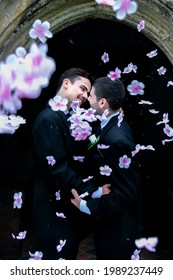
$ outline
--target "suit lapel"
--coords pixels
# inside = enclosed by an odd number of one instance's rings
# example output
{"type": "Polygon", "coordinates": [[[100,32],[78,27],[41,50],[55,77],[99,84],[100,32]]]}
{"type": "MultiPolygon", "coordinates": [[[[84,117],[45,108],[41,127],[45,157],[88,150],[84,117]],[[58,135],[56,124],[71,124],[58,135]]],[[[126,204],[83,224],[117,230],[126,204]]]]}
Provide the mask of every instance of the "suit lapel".
{"type": "MultiPolygon", "coordinates": [[[[60,111],[56,111],[56,114],[59,115],[64,125],[69,132],[70,123],[69,125],[69,122],[67,120],[68,118],[66,114],[62,111],[58,110],[60,111]]],[[[51,108],[49,104],[47,102],[46,107],[51,108]]]]}
{"type": "Polygon", "coordinates": [[[57,113],[60,117],[64,125],[69,132],[70,123],[66,120],[68,119],[67,115],[63,114],[65,113],[61,111],[57,111],[57,113]]]}
{"type": "Polygon", "coordinates": [[[110,120],[102,130],[100,135],[99,142],[104,136],[113,126],[117,125],[118,121],[118,116],[115,116],[110,119],[110,120]]]}
{"type": "Polygon", "coordinates": [[[75,142],[73,137],[71,136],[70,127],[70,123],[71,122],[67,121],[68,117],[64,112],[60,111],[55,112],[57,113],[59,118],[61,118],[62,124],[63,133],[64,137],[64,144],[66,145],[67,151],[68,154],[70,158],[73,158],[73,156],[76,150],[75,142]]]}

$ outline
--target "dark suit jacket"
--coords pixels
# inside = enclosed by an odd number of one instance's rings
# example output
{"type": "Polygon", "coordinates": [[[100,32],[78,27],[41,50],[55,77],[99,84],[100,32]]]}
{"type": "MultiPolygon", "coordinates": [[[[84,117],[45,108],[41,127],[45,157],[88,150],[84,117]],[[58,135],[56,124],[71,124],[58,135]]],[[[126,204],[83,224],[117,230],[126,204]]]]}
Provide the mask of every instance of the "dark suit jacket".
{"type": "Polygon", "coordinates": [[[73,158],[74,155],[79,155],[79,151],[77,149],[78,144],[70,134],[69,125],[67,121],[67,116],[63,112],[59,111],[53,111],[48,105],[38,116],[33,127],[32,135],[33,151],[35,166],[35,199],[39,201],[39,196],[44,194],[44,198],[46,199],[46,195],[53,197],[50,199],[55,200],[55,192],[58,192],[60,190],[61,197],[62,199],[61,203],[56,203],[59,205],[64,205],[67,209],[67,206],[72,205],[70,201],[71,195],[71,189],[74,188],[81,193],[85,192],[87,187],[87,191],[91,192],[95,190],[94,186],[88,183],[84,183],[81,176],[80,176],[77,162],[73,158]],[[53,166],[48,164],[47,156],[53,156],[56,162],[53,166]]]}
{"type": "Polygon", "coordinates": [[[92,171],[93,179],[93,183],[96,183],[101,186],[106,183],[111,183],[111,191],[108,195],[104,195],[99,199],[88,200],[87,205],[91,211],[91,215],[95,218],[102,218],[109,217],[113,215],[121,215],[123,212],[123,219],[127,220],[129,219],[135,223],[133,224],[139,223],[140,209],[140,179],[141,181],[139,159],[136,154],[133,158],[131,153],[135,148],[135,144],[130,126],[123,120],[119,128],[117,124],[119,118],[115,116],[108,123],[101,132],[99,142],[91,148],[88,157],[88,163],[87,163],[92,171]],[[119,158],[124,155],[127,155],[131,160],[130,168],[119,168],[119,158]],[[112,170],[110,176],[101,175],[98,167],[108,165],[112,170]],[[111,146],[107,149],[97,149],[97,144],[103,144],[111,146]]]}
{"type": "Polygon", "coordinates": [[[106,183],[111,183],[111,192],[107,195],[87,201],[87,205],[95,222],[94,223],[94,235],[97,258],[100,259],[129,259],[135,248],[134,240],[140,236],[141,223],[140,214],[140,167],[137,154],[133,158],[131,153],[135,148],[132,132],[130,126],[123,120],[119,128],[117,124],[119,118],[116,116],[111,118],[107,125],[103,129],[101,132],[99,142],[90,149],[86,161],[90,169],[90,175],[93,175],[93,183],[96,183],[101,186],[106,183]],[[119,168],[119,158],[124,155],[132,159],[129,168],[119,168]],[[101,175],[99,167],[107,164],[112,170],[110,176],[101,175]],[[111,146],[107,149],[98,149],[97,144],[102,144],[111,146]]]}
{"type": "Polygon", "coordinates": [[[91,212],[92,216],[97,217],[108,216],[123,210],[124,209],[129,209],[139,197],[140,189],[140,169],[138,159],[136,155],[132,157],[131,153],[135,148],[135,144],[133,138],[132,132],[130,126],[124,121],[122,122],[120,127],[118,127],[117,122],[117,118],[115,115],[108,123],[103,129],[100,135],[99,142],[89,151],[91,151],[87,159],[90,160],[90,170],[92,170],[94,176],[93,181],[101,186],[105,183],[110,183],[112,192],[108,195],[104,195],[101,199],[96,199],[88,201],[87,204],[91,212]],[[123,156],[123,155],[127,155],[131,159],[131,163],[129,168],[119,168],[119,158],[123,156]],[[98,167],[108,165],[112,170],[110,176],[101,175],[98,167]],[[103,144],[111,146],[107,149],[97,149],[97,144],[103,144]]]}

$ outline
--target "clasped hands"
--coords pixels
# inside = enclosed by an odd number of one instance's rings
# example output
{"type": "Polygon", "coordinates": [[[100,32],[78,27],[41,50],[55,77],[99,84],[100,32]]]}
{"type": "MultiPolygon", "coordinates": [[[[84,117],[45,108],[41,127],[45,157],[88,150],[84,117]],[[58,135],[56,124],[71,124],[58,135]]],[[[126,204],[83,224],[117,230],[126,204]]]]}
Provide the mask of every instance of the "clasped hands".
{"type": "MultiPolygon", "coordinates": [[[[74,197],[74,198],[71,199],[72,204],[73,204],[78,208],[80,208],[80,203],[82,199],[81,198],[78,193],[75,189],[72,189],[71,191],[74,197]]],[[[112,191],[110,189],[111,185],[110,184],[106,184],[102,186],[102,195],[108,194],[112,191]]]]}

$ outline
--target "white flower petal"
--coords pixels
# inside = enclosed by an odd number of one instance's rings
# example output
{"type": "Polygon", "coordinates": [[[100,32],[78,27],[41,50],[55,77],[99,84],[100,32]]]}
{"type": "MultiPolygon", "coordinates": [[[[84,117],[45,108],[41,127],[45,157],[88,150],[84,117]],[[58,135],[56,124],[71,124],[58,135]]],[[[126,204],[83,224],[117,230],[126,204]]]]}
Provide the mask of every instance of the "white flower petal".
{"type": "Polygon", "coordinates": [[[37,37],[36,30],[35,29],[31,29],[29,32],[29,36],[34,39],[38,38],[37,37]]]}
{"type": "Polygon", "coordinates": [[[116,14],[116,18],[119,20],[121,20],[125,19],[126,15],[126,12],[123,10],[118,10],[116,14]]]}
{"type": "Polygon", "coordinates": [[[33,27],[37,29],[41,24],[41,20],[38,19],[34,22],[33,27]]]}
{"type": "Polygon", "coordinates": [[[121,2],[123,1],[120,0],[116,0],[118,1],[114,1],[113,8],[114,11],[116,11],[120,8],[122,3],[121,2]]]}
{"type": "Polygon", "coordinates": [[[129,6],[127,10],[127,14],[131,14],[136,12],[138,7],[137,3],[133,1],[132,1],[129,6]]]}
{"type": "Polygon", "coordinates": [[[47,39],[44,35],[39,35],[38,37],[41,42],[44,43],[48,40],[47,39]]]}
{"type": "Polygon", "coordinates": [[[44,34],[46,37],[51,38],[53,37],[52,33],[48,30],[46,30],[44,34]]]}
{"type": "Polygon", "coordinates": [[[42,25],[45,29],[49,29],[50,27],[50,23],[48,21],[44,21],[42,24],[42,25]]]}

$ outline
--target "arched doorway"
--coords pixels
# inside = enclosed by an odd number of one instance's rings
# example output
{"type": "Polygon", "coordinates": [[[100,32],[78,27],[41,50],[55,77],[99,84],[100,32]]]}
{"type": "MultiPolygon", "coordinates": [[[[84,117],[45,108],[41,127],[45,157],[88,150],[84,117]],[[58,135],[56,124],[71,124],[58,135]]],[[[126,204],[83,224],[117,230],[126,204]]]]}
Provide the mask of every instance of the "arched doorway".
{"type": "Polygon", "coordinates": [[[168,234],[165,230],[166,227],[171,235],[169,216],[173,211],[173,202],[171,198],[172,189],[169,183],[171,179],[168,169],[173,155],[173,151],[172,142],[162,145],[162,140],[166,138],[163,132],[163,125],[156,125],[157,122],[161,121],[164,113],[168,113],[171,127],[173,120],[173,88],[166,85],[172,78],[173,70],[170,62],[162,50],[144,35],[133,28],[118,22],[104,19],[87,19],[85,21],[72,25],[56,34],[48,43],[50,56],[54,57],[57,67],[57,72],[53,74],[52,81],[49,88],[45,89],[46,94],[55,95],[57,77],[65,69],[75,66],[86,68],[95,76],[100,76],[107,75],[109,71],[113,70],[117,67],[122,70],[131,62],[138,67],[137,73],[122,74],[121,78],[126,86],[133,80],[137,80],[145,83],[145,92],[143,96],[132,96],[127,92],[127,100],[125,108],[125,116],[132,125],[137,142],[142,145],[152,145],[156,151],[141,151],[142,161],[143,178],[142,185],[142,197],[143,207],[142,211],[143,221],[143,228],[144,234],[164,236],[168,234]],[[104,64],[100,57],[106,51],[109,55],[110,61],[104,64]],[[167,70],[164,76],[159,75],[157,69],[163,65],[167,70]],[[146,54],[156,49],[158,50],[158,55],[150,59],[146,54]],[[153,102],[152,106],[142,105],[138,105],[141,99],[153,102]],[[151,113],[149,109],[155,109],[158,113],[151,113]]]}
{"type": "Polygon", "coordinates": [[[127,92],[126,99],[125,114],[126,118],[132,126],[137,142],[142,145],[152,145],[156,151],[141,150],[143,179],[142,182],[142,202],[143,232],[147,235],[155,235],[164,236],[172,233],[169,220],[169,215],[173,212],[172,189],[169,183],[171,180],[171,176],[168,171],[173,154],[172,142],[163,145],[161,141],[167,137],[163,132],[163,125],[156,125],[156,123],[162,120],[164,113],[168,113],[171,127],[173,120],[173,89],[171,86],[167,87],[167,83],[172,79],[173,70],[170,62],[162,50],[144,35],[133,28],[118,22],[104,19],[89,19],[73,25],[57,33],[53,38],[48,41],[48,54],[56,60],[56,71],[52,76],[49,86],[44,89],[40,97],[36,100],[25,100],[23,106],[21,113],[29,120],[28,127],[23,128],[25,137],[30,134],[30,130],[36,115],[43,107],[49,99],[55,95],[58,76],[66,69],[73,67],[80,67],[85,68],[91,72],[94,76],[99,76],[106,75],[117,67],[122,70],[131,62],[138,66],[137,73],[122,74],[121,77],[126,87],[130,84],[132,80],[137,80],[145,84],[145,92],[143,96],[132,96],[127,92]],[[101,58],[104,51],[109,52],[110,61],[104,64],[101,58]],[[157,69],[163,65],[167,70],[164,76],[159,75],[157,69]],[[146,54],[156,49],[158,50],[158,55],[150,59],[146,54]],[[152,102],[152,106],[138,104],[141,99],[152,102]],[[157,114],[149,112],[150,108],[159,112],[157,114]],[[32,112],[29,110],[32,106],[32,112]]]}

